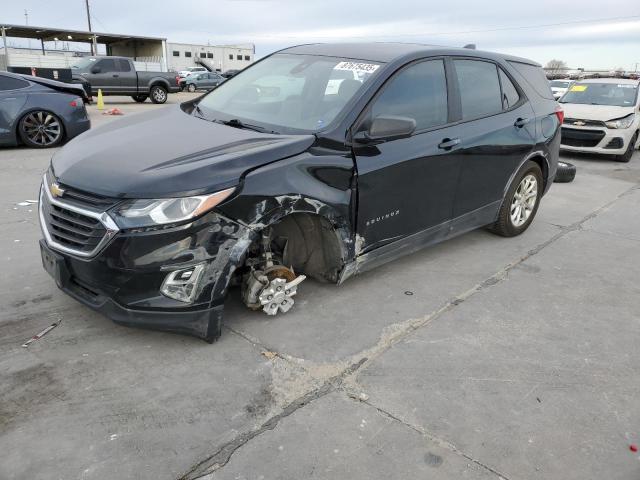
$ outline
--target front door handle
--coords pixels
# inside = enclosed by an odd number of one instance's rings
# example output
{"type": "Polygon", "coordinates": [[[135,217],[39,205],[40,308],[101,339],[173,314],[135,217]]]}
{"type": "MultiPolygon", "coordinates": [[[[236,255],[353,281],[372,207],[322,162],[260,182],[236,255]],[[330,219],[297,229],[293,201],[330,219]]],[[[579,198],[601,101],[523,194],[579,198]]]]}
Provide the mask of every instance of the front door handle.
{"type": "Polygon", "coordinates": [[[445,150],[449,150],[455,146],[460,144],[461,140],[458,138],[449,139],[451,138],[446,138],[442,140],[440,144],[438,144],[438,148],[445,150]]]}
{"type": "Polygon", "coordinates": [[[527,124],[531,121],[529,118],[519,118],[514,122],[514,126],[518,128],[521,128],[527,124]]]}
{"type": "Polygon", "coordinates": [[[114,79],[115,78],[118,78],[120,76],[117,74],[113,74],[114,79]]]}

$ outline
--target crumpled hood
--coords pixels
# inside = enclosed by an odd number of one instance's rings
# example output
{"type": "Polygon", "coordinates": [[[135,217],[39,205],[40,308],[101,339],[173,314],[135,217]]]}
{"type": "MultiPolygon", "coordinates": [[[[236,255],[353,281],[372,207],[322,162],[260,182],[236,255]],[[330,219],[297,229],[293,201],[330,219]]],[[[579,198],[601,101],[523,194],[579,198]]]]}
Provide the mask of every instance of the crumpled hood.
{"type": "Polygon", "coordinates": [[[561,106],[564,111],[565,118],[570,118],[586,120],[608,121],[626,116],[634,112],[634,108],[632,106],[624,107],[614,106],[592,105],[581,104],[561,103],[561,106]]]}
{"type": "Polygon", "coordinates": [[[100,195],[125,198],[158,198],[201,194],[212,192],[237,185],[241,177],[246,171],[305,151],[315,140],[314,135],[281,135],[265,134],[209,122],[185,113],[179,106],[171,106],[117,120],[89,131],[70,142],[53,157],[52,165],[55,176],[63,184],[100,195]]]}

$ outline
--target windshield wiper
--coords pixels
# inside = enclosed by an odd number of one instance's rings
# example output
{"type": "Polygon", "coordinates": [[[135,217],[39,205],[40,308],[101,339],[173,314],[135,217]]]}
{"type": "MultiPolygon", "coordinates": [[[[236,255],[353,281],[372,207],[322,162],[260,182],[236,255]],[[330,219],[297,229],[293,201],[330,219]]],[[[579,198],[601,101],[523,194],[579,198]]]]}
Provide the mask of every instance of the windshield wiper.
{"type": "Polygon", "coordinates": [[[263,127],[242,122],[238,119],[223,120],[215,119],[214,122],[229,126],[236,128],[246,129],[256,131],[256,132],[277,134],[278,132],[267,129],[263,127]]]}

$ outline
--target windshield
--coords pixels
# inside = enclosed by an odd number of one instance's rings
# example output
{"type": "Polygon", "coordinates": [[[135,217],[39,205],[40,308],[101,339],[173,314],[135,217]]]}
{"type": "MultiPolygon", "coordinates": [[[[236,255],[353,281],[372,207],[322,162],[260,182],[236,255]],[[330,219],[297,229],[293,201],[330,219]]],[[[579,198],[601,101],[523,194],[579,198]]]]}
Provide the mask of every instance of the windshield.
{"type": "Polygon", "coordinates": [[[572,83],[569,81],[561,81],[557,80],[555,81],[551,81],[550,84],[551,87],[562,88],[568,88],[568,86],[572,83]]]}
{"type": "Polygon", "coordinates": [[[95,63],[97,59],[96,58],[92,58],[86,57],[79,61],[70,68],[79,69],[86,69],[90,66],[95,63]]]}
{"type": "Polygon", "coordinates": [[[638,89],[637,85],[631,84],[601,83],[576,83],[570,87],[566,94],[561,98],[560,103],[587,104],[609,106],[618,106],[625,107],[635,105],[638,89]]]}
{"type": "Polygon", "coordinates": [[[226,120],[237,119],[245,123],[266,125],[271,130],[279,131],[283,129],[301,130],[313,132],[321,129],[330,123],[376,71],[381,64],[367,61],[352,61],[343,58],[287,54],[276,54],[244,70],[204,97],[199,104],[208,119],[226,120]]]}

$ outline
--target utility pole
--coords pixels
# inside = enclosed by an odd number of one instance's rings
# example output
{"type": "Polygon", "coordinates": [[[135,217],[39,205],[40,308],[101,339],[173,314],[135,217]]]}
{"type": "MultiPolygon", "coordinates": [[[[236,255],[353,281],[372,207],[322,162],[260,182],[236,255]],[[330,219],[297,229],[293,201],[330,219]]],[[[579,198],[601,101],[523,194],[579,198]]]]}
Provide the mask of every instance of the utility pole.
{"type": "MultiPolygon", "coordinates": [[[[28,13],[27,9],[24,9],[25,23],[26,27],[27,26],[29,25],[28,20],[28,13]]],[[[30,40],[29,38],[28,43],[29,51],[31,48],[31,38],[30,40]]]]}
{"type": "MultiPolygon", "coordinates": [[[[87,17],[88,24],[88,28],[89,32],[92,32],[91,19],[90,11],[89,0],[85,0],[87,17]]],[[[91,52],[92,56],[97,54],[97,52],[94,48],[95,44],[95,35],[94,38],[91,44],[91,52]]]]}

